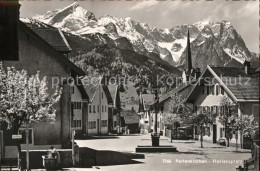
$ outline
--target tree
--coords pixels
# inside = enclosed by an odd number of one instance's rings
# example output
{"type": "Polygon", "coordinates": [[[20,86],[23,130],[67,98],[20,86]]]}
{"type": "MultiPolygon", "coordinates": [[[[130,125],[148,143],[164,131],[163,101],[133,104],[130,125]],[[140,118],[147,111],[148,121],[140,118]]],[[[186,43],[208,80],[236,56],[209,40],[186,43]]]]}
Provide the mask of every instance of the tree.
{"type": "Polygon", "coordinates": [[[214,123],[216,118],[216,114],[211,112],[201,111],[196,112],[198,113],[193,113],[190,118],[190,119],[192,123],[200,128],[200,133],[201,139],[200,137],[201,144],[201,148],[203,148],[203,128],[207,125],[212,124],[214,123]]]}
{"type": "Polygon", "coordinates": [[[170,103],[168,111],[164,114],[164,118],[163,121],[166,126],[168,126],[172,132],[175,124],[180,124],[184,122],[187,118],[191,112],[191,109],[187,108],[185,104],[185,99],[183,99],[181,95],[173,94],[171,97],[170,103]]]}
{"type": "Polygon", "coordinates": [[[220,104],[222,108],[222,113],[220,117],[219,116],[219,121],[225,128],[225,137],[227,140],[227,147],[229,147],[229,141],[231,137],[231,133],[230,132],[234,127],[235,125],[236,119],[238,116],[236,108],[235,110],[232,108],[236,107],[233,105],[228,97],[225,96],[221,98],[220,104]],[[236,112],[233,112],[234,111],[236,112]]]}
{"type": "Polygon", "coordinates": [[[242,136],[248,137],[250,138],[252,143],[253,143],[254,137],[257,136],[259,128],[259,123],[256,121],[255,120],[253,115],[242,115],[242,116],[236,119],[236,125],[239,131],[240,130],[242,132],[242,136]]]}
{"type": "Polygon", "coordinates": [[[171,96],[171,97],[169,109],[168,109],[171,114],[176,114],[182,119],[180,120],[185,120],[185,118],[186,118],[191,114],[192,110],[188,108],[185,104],[185,100],[182,96],[177,94],[178,93],[176,93],[171,96]]]}
{"type": "MultiPolygon", "coordinates": [[[[0,62],[0,117],[3,119],[1,120],[6,122],[8,126],[7,129],[11,129],[13,134],[18,134],[19,128],[23,125],[29,125],[33,123],[39,122],[54,123],[55,119],[55,110],[54,105],[59,101],[61,93],[61,88],[56,88],[54,93],[51,96],[48,92],[47,82],[45,76],[41,81],[39,76],[39,72],[35,75],[29,76],[25,70],[18,71],[13,67],[8,67],[6,72],[0,62]]],[[[16,140],[16,143],[18,151],[18,167],[21,168],[21,145],[19,140],[16,140]]]]}

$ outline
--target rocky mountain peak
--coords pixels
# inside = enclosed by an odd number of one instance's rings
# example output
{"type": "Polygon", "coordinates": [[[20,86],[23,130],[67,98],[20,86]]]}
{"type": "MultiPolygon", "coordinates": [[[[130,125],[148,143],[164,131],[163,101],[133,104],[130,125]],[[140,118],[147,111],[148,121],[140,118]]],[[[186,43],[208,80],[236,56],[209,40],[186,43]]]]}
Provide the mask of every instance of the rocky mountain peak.
{"type": "Polygon", "coordinates": [[[45,15],[37,15],[34,17],[33,18],[41,21],[48,24],[52,25],[56,27],[65,28],[70,31],[74,31],[78,30],[82,28],[89,22],[93,21],[97,21],[94,14],[91,12],[83,8],[76,2],[75,2],[70,5],[66,7],[61,9],[57,9],[52,11],[47,12],[47,14],[45,15]]]}
{"type": "Polygon", "coordinates": [[[238,61],[240,64],[244,59],[251,60],[251,53],[247,48],[241,36],[237,32],[230,22],[225,20],[213,23],[208,21],[199,22],[192,24],[184,24],[165,29],[153,27],[149,27],[148,23],[141,23],[129,17],[125,18],[119,18],[108,15],[103,16],[97,19],[93,13],[79,6],[79,3],[74,3],[64,8],[51,11],[44,15],[38,15],[33,18],[56,27],[60,28],[64,31],[85,38],[97,34],[101,41],[105,40],[104,36],[112,40],[99,43],[102,44],[111,43],[118,48],[123,49],[132,50],[140,55],[144,55],[154,60],[161,61],[165,61],[171,65],[180,67],[184,62],[184,55],[187,43],[187,32],[189,30],[194,53],[198,55],[198,48],[200,57],[193,57],[204,61],[203,65],[207,65],[207,62],[213,61],[213,65],[220,65],[227,64],[231,66],[234,60],[238,61]]]}

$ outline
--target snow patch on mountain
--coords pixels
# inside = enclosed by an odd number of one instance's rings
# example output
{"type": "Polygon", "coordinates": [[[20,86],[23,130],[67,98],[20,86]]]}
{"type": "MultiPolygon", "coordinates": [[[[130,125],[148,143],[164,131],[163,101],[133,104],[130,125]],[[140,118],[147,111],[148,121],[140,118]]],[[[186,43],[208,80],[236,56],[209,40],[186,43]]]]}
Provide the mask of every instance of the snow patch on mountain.
{"type": "Polygon", "coordinates": [[[236,32],[230,22],[224,21],[214,23],[207,21],[199,22],[192,24],[185,24],[176,26],[172,28],[160,29],[154,27],[152,29],[145,23],[140,23],[130,18],[119,18],[107,15],[97,19],[93,13],[79,6],[77,2],[75,2],[67,7],[60,9],[49,11],[44,15],[37,15],[32,19],[36,19],[42,22],[62,29],[63,31],[78,35],[84,38],[86,35],[93,34],[98,34],[105,35],[116,41],[115,44],[119,47],[126,47],[125,44],[127,40],[131,44],[131,48],[136,52],[143,55],[148,55],[149,52],[155,53],[163,59],[173,65],[177,64],[186,48],[187,42],[187,31],[190,30],[192,43],[196,39],[196,47],[200,47],[206,42],[214,45],[216,41],[218,46],[219,46],[231,57],[242,63],[244,59],[250,58],[250,53],[243,43],[243,39],[236,32]],[[124,38],[122,42],[120,38],[124,38]]]}
{"type": "Polygon", "coordinates": [[[227,54],[232,58],[236,60],[241,63],[244,63],[245,59],[241,54],[237,54],[235,55],[230,49],[226,48],[224,50],[226,54],[227,54]]]}
{"type": "Polygon", "coordinates": [[[193,24],[201,31],[202,31],[206,25],[210,25],[212,23],[208,21],[204,21],[202,22],[198,22],[193,24]]]}
{"type": "MultiPolygon", "coordinates": [[[[166,48],[171,54],[174,62],[178,62],[179,59],[181,55],[185,49],[187,44],[187,38],[182,38],[184,39],[177,39],[173,42],[167,43],[169,42],[158,42],[158,46],[163,47],[161,48],[166,48]],[[174,50],[174,44],[178,44],[182,45],[180,46],[181,48],[177,50],[174,50]]],[[[195,38],[191,38],[190,40],[191,42],[195,40],[195,38]]]]}

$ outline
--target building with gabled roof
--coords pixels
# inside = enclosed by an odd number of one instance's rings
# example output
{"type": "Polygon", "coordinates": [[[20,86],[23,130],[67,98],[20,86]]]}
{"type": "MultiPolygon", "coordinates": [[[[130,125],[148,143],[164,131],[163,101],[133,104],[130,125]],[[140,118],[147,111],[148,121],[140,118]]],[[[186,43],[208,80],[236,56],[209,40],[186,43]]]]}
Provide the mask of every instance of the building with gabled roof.
{"type": "Polygon", "coordinates": [[[150,105],[151,107],[152,102],[154,102],[154,95],[152,94],[144,94],[140,93],[139,101],[139,105],[138,114],[140,117],[139,126],[140,124],[140,133],[145,134],[150,133],[153,128],[153,120],[154,120],[152,115],[151,114],[150,105]]]}
{"type": "Polygon", "coordinates": [[[133,107],[132,110],[122,110],[120,114],[123,119],[122,120],[122,127],[125,127],[126,132],[130,134],[137,133],[139,133],[139,117],[137,113],[134,109],[133,107]]]}
{"type": "MultiPolygon", "coordinates": [[[[187,97],[186,102],[188,103],[192,103],[194,112],[205,111],[212,112],[216,112],[217,114],[216,122],[212,125],[206,126],[204,139],[209,141],[213,143],[217,143],[220,138],[230,138],[231,145],[236,143],[235,137],[237,136],[230,130],[226,130],[225,126],[221,124],[218,120],[223,113],[224,109],[221,105],[221,99],[226,96],[231,102],[233,107],[231,112],[237,113],[240,118],[243,115],[249,115],[253,114],[256,121],[259,121],[259,77],[256,77],[255,72],[256,69],[251,69],[247,62],[245,62],[245,68],[228,67],[224,67],[208,66],[202,74],[199,80],[195,85],[190,93],[187,97]]],[[[243,148],[248,148],[251,143],[247,141],[245,137],[242,136],[242,133],[238,133],[238,144],[243,148]]]]}
{"type": "Polygon", "coordinates": [[[38,35],[41,37],[48,43],[52,46],[58,51],[63,54],[67,54],[66,55],[72,51],[72,50],[63,33],[61,30],[61,29],[53,27],[54,26],[49,25],[37,20],[31,19],[22,19],[23,22],[32,30],[38,35]]]}
{"type": "Polygon", "coordinates": [[[122,120],[121,111],[122,111],[121,107],[120,90],[119,85],[108,85],[108,87],[111,97],[113,101],[113,105],[109,107],[109,123],[108,121],[109,128],[109,132],[114,133],[120,133],[121,131],[120,127],[121,127],[122,120]]]}
{"type": "MultiPolygon", "coordinates": [[[[39,71],[40,79],[46,76],[48,84],[48,90],[50,94],[54,93],[56,86],[60,86],[63,88],[61,98],[58,104],[55,105],[56,113],[55,124],[48,124],[39,122],[39,123],[31,125],[29,129],[29,149],[48,149],[52,145],[58,148],[71,148],[72,128],[72,109],[71,105],[72,95],[71,97],[72,88],[70,84],[69,78],[75,78],[79,76],[83,76],[86,74],[82,70],[70,61],[58,47],[57,45],[63,44],[65,40],[61,37],[54,42],[50,42],[50,40],[45,37],[52,37],[54,34],[51,32],[47,32],[43,35],[39,34],[35,31],[19,20],[19,5],[18,1],[13,1],[11,6],[8,1],[0,6],[1,10],[6,10],[7,11],[0,14],[0,22],[3,23],[3,18],[11,23],[10,25],[6,24],[1,25],[5,27],[0,30],[0,35],[8,34],[17,36],[12,38],[4,36],[0,41],[7,41],[17,45],[17,47],[9,45],[9,50],[5,51],[0,51],[0,58],[2,61],[4,68],[14,66],[18,71],[23,69],[27,71],[29,76],[35,74],[39,71]]],[[[17,150],[15,142],[12,139],[12,132],[6,129],[6,125],[5,122],[1,122],[1,126],[0,135],[3,140],[1,144],[0,151],[1,157],[10,158],[17,158],[17,150]]],[[[79,84],[78,88],[78,92],[81,98],[88,101],[88,97],[83,88],[79,84]]],[[[22,126],[18,134],[22,134],[24,139],[24,129],[22,126]]],[[[56,36],[62,36],[60,31],[55,31],[56,36]]],[[[22,149],[26,148],[23,140],[22,145],[22,149]]]]}
{"type": "Polygon", "coordinates": [[[109,118],[109,108],[113,106],[113,100],[109,91],[109,89],[107,85],[103,84],[103,80],[104,78],[103,76],[93,80],[92,78],[92,83],[88,82],[85,82],[83,78],[82,80],[83,84],[88,95],[90,100],[89,99],[88,110],[88,119],[82,122],[87,122],[86,134],[91,135],[108,134],[109,130],[108,128],[109,118]]]}

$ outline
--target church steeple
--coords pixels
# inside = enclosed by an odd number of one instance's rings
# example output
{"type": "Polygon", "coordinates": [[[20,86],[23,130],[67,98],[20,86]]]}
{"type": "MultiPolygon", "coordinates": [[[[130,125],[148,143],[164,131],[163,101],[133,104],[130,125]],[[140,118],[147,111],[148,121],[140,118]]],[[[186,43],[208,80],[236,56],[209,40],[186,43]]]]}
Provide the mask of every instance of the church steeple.
{"type": "Polygon", "coordinates": [[[187,43],[187,47],[186,60],[186,70],[187,72],[191,72],[192,68],[192,62],[191,55],[190,40],[190,34],[188,29],[187,43]]]}

